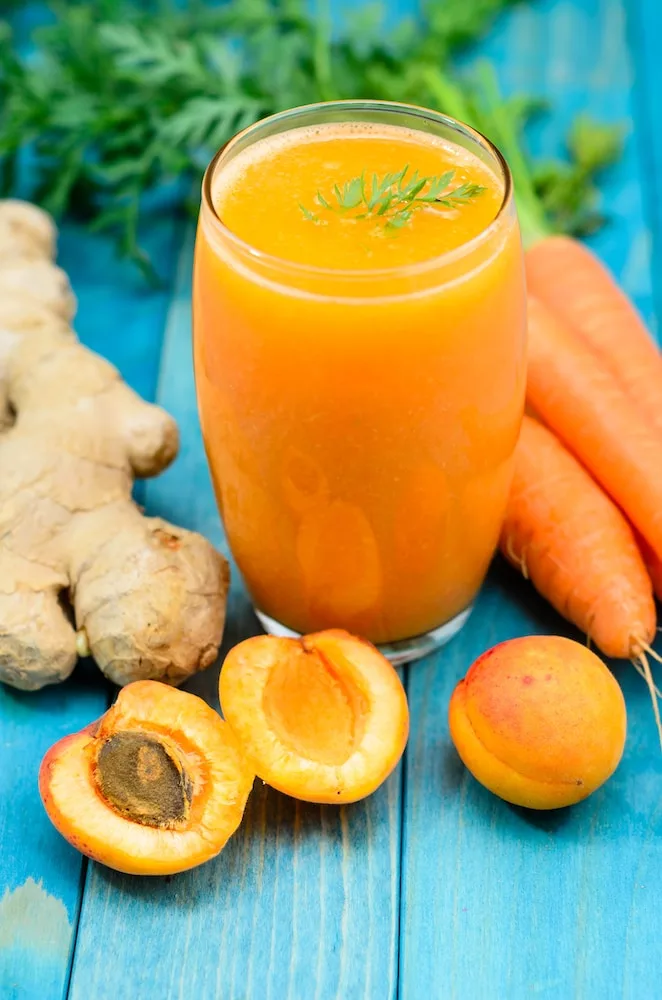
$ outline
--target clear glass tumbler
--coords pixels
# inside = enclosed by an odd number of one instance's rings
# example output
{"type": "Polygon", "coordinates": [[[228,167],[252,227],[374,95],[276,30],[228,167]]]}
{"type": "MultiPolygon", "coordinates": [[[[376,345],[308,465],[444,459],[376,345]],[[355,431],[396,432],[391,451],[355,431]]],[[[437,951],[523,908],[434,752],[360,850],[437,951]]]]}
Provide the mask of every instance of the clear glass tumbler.
{"type": "Polygon", "coordinates": [[[494,145],[471,128],[435,112],[395,103],[352,101],[297,108],[263,120],[239,134],[214,156],[204,178],[194,274],[194,351],[197,394],[204,440],[217,499],[231,549],[264,628],[276,634],[297,634],[338,626],[374,641],[395,663],[415,659],[446,641],[464,624],[496,547],[512,474],[512,461],[523,410],[525,379],[525,291],[521,245],[508,167],[494,145]],[[500,209],[482,231],[445,253],[404,266],[351,269],[265,253],[233,233],[217,209],[217,194],[233,161],[256,144],[298,130],[350,127],[353,131],[400,128],[424,142],[441,141],[474,155],[489,168],[499,191],[500,209]]]}

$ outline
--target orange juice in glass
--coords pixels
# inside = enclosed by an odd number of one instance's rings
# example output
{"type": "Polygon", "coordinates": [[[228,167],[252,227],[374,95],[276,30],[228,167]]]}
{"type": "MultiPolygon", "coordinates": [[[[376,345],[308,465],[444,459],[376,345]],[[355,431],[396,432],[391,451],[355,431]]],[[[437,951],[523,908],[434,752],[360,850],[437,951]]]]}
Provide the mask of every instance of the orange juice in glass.
{"type": "Polygon", "coordinates": [[[492,558],[505,508],[523,406],[525,382],[525,296],[521,245],[508,168],[497,150],[474,130],[432,111],[397,104],[352,101],[297,108],[262,121],[238,135],[216,155],[205,176],[196,250],[194,284],[194,351],[197,395],[207,456],[229,544],[263,626],[275,634],[294,634],[340,626],[374,641],[395,661],[412,660],[444,642],[463,625],[492,558]]]}

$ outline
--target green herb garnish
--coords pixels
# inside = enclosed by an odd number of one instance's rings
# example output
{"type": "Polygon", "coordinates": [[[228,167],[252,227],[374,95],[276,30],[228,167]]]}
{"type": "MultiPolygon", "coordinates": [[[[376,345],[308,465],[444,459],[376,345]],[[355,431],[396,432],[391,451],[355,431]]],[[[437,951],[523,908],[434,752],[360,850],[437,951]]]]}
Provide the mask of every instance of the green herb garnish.
{"type": "MultiPolygon", "coordinates": [[[[383,222],[386,231],[398,231],[406,225],[417,210],[432,206],[438,206],[452,210],[459,208],[484,192],[486,188],[477,184],[465,182],[449,190],[455,175],[455,170],[450,170],[440,175],[421,176],[417,170],[410,174],[410,168],[407,164],[402,170],[385,174],[380,179],[375,173],[368,182],[364,173],[344,183],[342,188],[335,184],[330,201],[318,190],[316,197],[317,205],[323,210],[344,216],[356,221],[369,218],[383,222]]],[[[301,210],[307,220],[319,224],[322,220],[319,214],[300,204],[301,210]]]]}

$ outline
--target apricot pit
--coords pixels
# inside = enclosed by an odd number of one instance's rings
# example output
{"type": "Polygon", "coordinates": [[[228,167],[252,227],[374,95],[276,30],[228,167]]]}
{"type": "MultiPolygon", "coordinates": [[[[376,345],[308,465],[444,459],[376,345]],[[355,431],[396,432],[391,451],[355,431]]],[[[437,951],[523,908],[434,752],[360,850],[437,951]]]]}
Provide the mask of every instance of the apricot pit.
{"type": "Polygon", "coordinates": [[[139,681],[122,688],[115,703],[101,719],[79,733],[63,738],[48,751],[41,765],[39,779],[40,793],[49,817],[60,833],[83,854],[117,870],[134,874],[171,874],[191,868],[218,854],[239,825],[255,775],[229,726],[200,698],[155,681],[139,681]]]}
{"type": "Polygon", "coordinates": [[[261,635],[242,642],[228,653],[220,675],[220,699],[224,716],[236,734],[258,776],[274,788],[305,801],[336,804],[352,802],[371,794],[388,776],[399,762],[407,742],[409,719],[406,695],[395,669],[371,644],[344,631],[332,629],[295,639],[261,635]]]}
{"type": "Polygon", "coordinates": [[[192,794],[192,783],[174,747],[168,747],[163,738],[138,731],[116,732],[101,743],[96,758],[95,775],[101,795],[122,815],[133,821],[149,826],[159,827],[183,821],[188,817],[192,794]]]}

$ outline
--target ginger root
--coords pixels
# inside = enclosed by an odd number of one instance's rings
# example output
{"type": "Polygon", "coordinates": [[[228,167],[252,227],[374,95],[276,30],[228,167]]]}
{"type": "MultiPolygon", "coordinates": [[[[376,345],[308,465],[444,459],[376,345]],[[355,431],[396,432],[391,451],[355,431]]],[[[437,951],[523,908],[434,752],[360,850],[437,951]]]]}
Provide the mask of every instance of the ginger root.
{"type": "Polygon", "coordinates": [[[134,478],[157,475],[174,459],[178,448],[177,426],[166,412],[135,395],[109,363],[80,344],[69,324],[76,305],[65,274],[51,262],[56,233],[51,219],[34,206],[15,201],[0,201],[0,638],[0,680],[22,689],[35,689],[67,678],[80,655],[91,654],[106,676],[120,686],[139,679],[159,679],[176,685],[215,660],[222,636],[229,576],[227,561],[202,537],[154,517],[144,517],[130,496],[134,478]]]}

